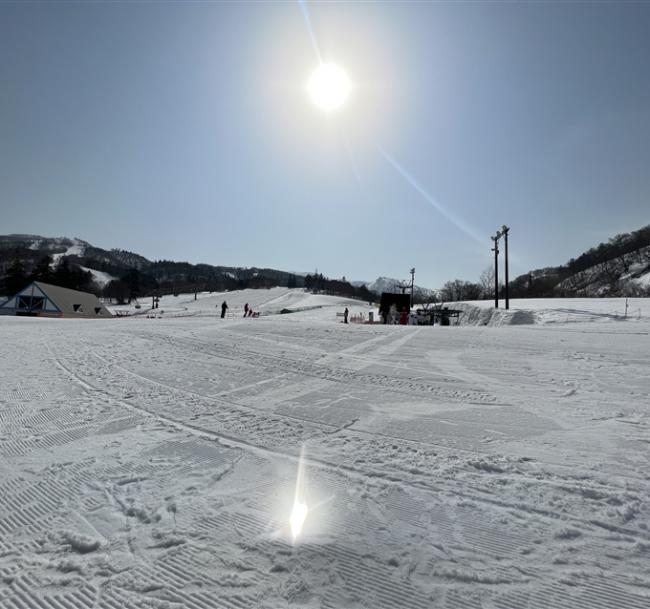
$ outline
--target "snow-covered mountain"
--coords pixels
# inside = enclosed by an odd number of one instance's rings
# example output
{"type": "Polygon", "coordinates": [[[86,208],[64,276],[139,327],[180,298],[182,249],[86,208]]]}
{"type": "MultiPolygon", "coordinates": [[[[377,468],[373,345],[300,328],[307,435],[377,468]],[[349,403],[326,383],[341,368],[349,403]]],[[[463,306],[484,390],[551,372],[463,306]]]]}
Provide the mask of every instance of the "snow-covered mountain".
{"type": "MultiPolygon", "coordinates": [[[[370,291],[380,294],[383,292],[396,292],[398,293],[402,291],[402,287],[408,284],[408,280],[400,280],[393,278],[381,276],[371,283],[367,283],[366,286],[370,291]]],[[[414,301],[429,302],[437,299],[437,291],[415,285],[414,288],[414,301]]],[[[404,288],[407,293],[410,292],[410,287],[404,288]]]]}

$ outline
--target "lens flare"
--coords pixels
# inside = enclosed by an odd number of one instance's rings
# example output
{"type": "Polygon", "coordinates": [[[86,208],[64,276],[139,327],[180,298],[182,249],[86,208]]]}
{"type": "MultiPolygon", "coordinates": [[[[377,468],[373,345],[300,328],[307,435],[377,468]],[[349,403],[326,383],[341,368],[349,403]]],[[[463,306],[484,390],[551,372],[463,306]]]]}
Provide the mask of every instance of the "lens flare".
{"type": "Polygon", "coordinates": [[[306,503],[295,501],[290,519],[290,525],[294,543],[302,531],[302,528],[308,514],[308,507],[306,503]]]}
{"type": "Polygon", "coordinates": [[[305,480],[305,470],[304,457],[305,449],[303,444],[299,460],[293,507],[289,522],[294,544],[301,533],[309,511],[308,506],[305,500],[306,485],[305,480]]]}

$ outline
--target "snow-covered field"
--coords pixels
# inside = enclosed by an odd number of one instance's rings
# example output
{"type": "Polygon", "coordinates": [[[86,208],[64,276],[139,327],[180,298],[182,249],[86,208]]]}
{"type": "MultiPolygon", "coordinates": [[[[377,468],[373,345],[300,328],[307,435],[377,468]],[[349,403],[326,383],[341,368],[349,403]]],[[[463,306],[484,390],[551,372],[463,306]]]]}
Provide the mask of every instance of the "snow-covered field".
{"type": "Polygon", "coordinates": [[[444,327],[344,325],[335,316],[347,301],[278,289],[164,298],[156,320],[142,315],[111,320],[0,319],[0,607],[10,609],[154,608],[231,609],[299,607],[320,608],[639,608],[650,607],[650,308],[643,300],[635,304],[640,313],[621,320],[604,301],[513,303],[510,322],[444,327]],[[289,528],[300,451],[305,446],[305,501],[309,509],[302,534],[293,542],[289,528]],[[244,302],[266,315],[243,320],[244,302]],[[225,321],[218,317],[224,297],[231,308],[225,321]],[[272,315],[285,308],[303,310],[289,315],[272,315]]]}

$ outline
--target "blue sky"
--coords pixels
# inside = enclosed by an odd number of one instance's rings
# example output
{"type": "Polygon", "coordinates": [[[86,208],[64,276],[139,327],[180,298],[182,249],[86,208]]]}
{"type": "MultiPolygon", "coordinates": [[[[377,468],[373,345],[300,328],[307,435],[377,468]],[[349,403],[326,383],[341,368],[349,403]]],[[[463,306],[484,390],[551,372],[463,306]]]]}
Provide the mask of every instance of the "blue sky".
{"type": "Polygon", "coordinates": [[[504,223],[511,227],[511,275],[561,263],[617,233],[634,230],[650,222],[650,3],[523,3],[306,3],[320,56],[343,67],[354,84],[349,102],[336,113],[324,114],[309,101],[304,86],[318,61],[300,3],[122,2],[2,2],[0,8],[0,231],[79,237],[101,247],[130,249],[151,258],[324,272],[328,276],[371,280],[380,275],[406,278],[414,265],[418,284],[434,288],[455,277],[474,281],[491,262],[490,235],[504,223]]]}

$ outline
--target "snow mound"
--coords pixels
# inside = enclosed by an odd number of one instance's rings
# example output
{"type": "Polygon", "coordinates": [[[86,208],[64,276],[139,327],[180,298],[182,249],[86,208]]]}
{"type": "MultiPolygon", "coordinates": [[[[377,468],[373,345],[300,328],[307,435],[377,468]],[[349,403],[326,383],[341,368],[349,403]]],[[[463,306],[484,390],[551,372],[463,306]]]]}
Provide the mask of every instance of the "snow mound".
{"type": "Polygon", "coordinates": [[[481,301],[445,303],[448,308],[461,310],[460,325],[479,326],[498,326],[600,322],[618,322],[626,320],[639,320],[650,316],[650,298],[622,298],[580,298],[512,299],[508,311],[504,307],[504,301],[500,300],[500,308],[494,308],[494,301],[481,301]]]}
{"type": "Polygon", "coordinates": [[[58,539],[61,543],[69,545],[71,550],[78,553],[85,554],[98,550],[101,546],[101,541],[83,534],[68,530],[59,532],[58,539]]]}

